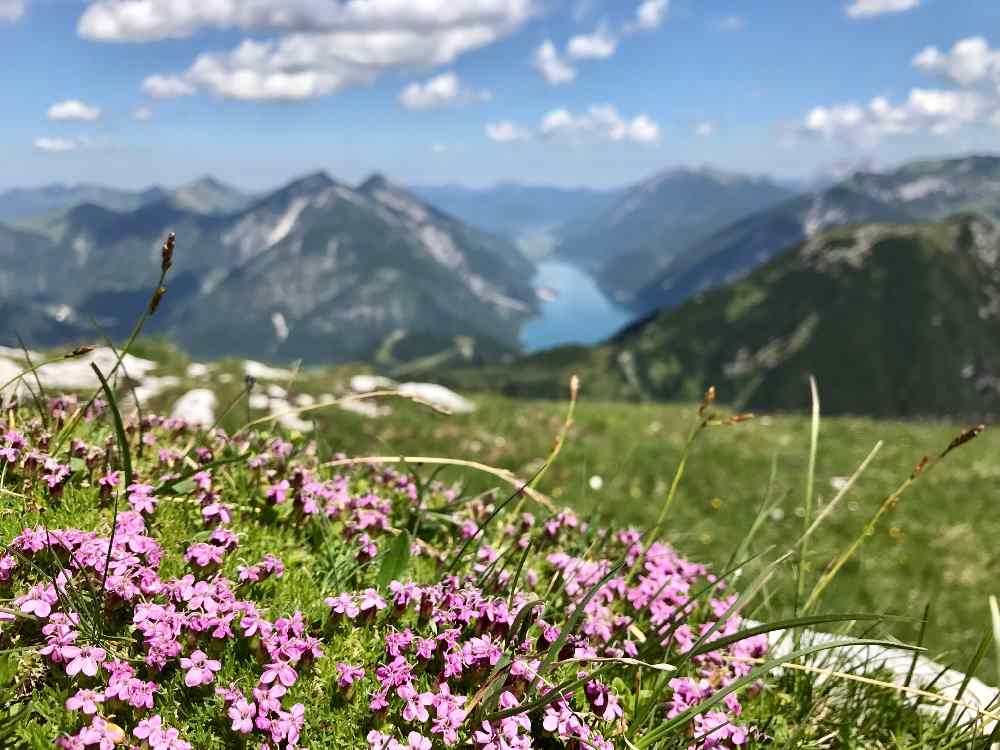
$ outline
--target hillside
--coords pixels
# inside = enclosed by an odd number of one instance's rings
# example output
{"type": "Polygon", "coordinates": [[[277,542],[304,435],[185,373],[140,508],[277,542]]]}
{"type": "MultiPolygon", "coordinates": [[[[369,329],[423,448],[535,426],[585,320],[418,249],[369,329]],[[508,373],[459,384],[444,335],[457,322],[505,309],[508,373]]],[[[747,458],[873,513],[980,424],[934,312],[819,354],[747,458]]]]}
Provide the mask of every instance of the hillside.
{"type": "MultiPolygon", "coordinates": [[[[35,280],[25,295],[9,284],[6,299],[21,297],[37,303],[67,305],[71,316],[97,319],[111,335],[124,335],[143,306],[158,273],[158,247],[169,230],[180,238],[162,312],[153,319],[150,330],[170,336],[193,352],[318,361],[393,358],[392,349],[400,347],[409,359],[461,349],[469,362],[514,351],[519,327],[535,310],[535,295],[528,282],[534,268],[510,243],[485,234],[435,210],[378,176],[355,189],[318,172],[291,183],[234,214],[209,214],[184,207],[172,196],[123,213],[87,202],[48,218],[40,233],[3,230],[0,247],[13,268],[35,280]]],[[[225,201],[227,192],[204,182],[188,194],[189,202],[225,201]]],[[[2,336],[11,341],[15,330],[5,323],[2,336]]],[[[45,339],[31,342],[41,347],[64,342],[45,339]]]]}
{"type": "Polygon", "coordinates": [[[877,222],[916,223],[941,220],[960,212],[973,211],[1000,218],[1000,156],[973,156],[957,159],[912,162],[887,172],[859,172],[823,191],[797,197],[738,221],[693,245],[673,262],[658,272],[650,272],[645,284],[627,301],[632,308],[643,315],[680,304],[699,292],[739,278],[791,246],[829,227],[877,222]]]}
{"type": "Polygon", "coordinates": [[[966,416],[980,418],[1000,410],[1000,225],[980,215],[964,215],[942,223],[917,226],[876,224],[834,229],[819,234],[734,283],[716,289],[634,325],[600,347],[562,348],[526,358],[506,376],[496,368],[480,373],[463,373],[445,381],[467,385],[495,383],[508,394],[556,396],[571,373],[580,373],[592,397],[693,400],[711,383],[737,408],[771,411],[802,409],[806,377],[813,373],[824,388],[824,412],[883,416],[966,416]]]}
{"type": "Polygon", "coordinates": [[[636,291],[675,259],[687,255],[689,248],[737,219],[771,207],[789,198],[793,192],[767,179],[725,173],[705,168],[667,170],[629,188],[602,212],[591,215],[567,228],[556,250],[557,255],[584,268],[593,274],[608,296],[620,303],[629,303],[636,291]]]}

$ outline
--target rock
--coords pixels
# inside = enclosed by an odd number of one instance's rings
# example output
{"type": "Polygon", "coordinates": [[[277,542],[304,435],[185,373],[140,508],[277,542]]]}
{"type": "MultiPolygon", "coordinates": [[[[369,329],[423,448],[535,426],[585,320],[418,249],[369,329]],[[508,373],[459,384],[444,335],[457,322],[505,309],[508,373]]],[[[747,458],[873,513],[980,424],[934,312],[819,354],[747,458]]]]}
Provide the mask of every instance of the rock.
{"type": "Polygon", "coordinates": [[[201,378],[206,376],[210,373],[210,368],[208,365],[200,363],[190,363],[186,369],[186,375],[190,378],[201,378]]]}
{"type": "Polygon", "coordinates": [[[287,398],[287,391],[283,388],[274,384],[270,384],[266,389],[267,395],[273,398],[283,399],[287,398]]]}
{"type": "Polygon", "coordinates": [[[477,408],[475,404],[449,389],[439,384],[410,382],[401,384],[397,390],[402,394],[417,398],[456,414],[469,413],[474,412],[477,408]]]}
{"type": "Polygon", "coordinates": [[[249,398],[249,405],[252,409],[261,410],[268,409],[270,401],[269,397],[267,395],[259,393],[252,393],[249,398]]]}
{"type": "Polygon", "coordinates": [[[302,418],[299,414],[294,412],[294,407],[287,401],[281,398],[273,398],[270,402],[270,411],[271,415],[277,417],[278,424],[287,429],[300,432],[310,432],[315,428],[312,422],[302,418]]]}
{"type": "Polygon", "coordinates": [[[316,398],[308,394],[299,394],[295,399],[295,404],[300,407],[309,407],[313,406],[317,403],[316,398]]]}
{"type": "Polygon", "coordinates": [[[206,426],[212,425],[215,420],[215,410],[217,403],[217,399],[213,391],[206,389],[194,389],[183,395],[174,405],[171,416],[206,426]]]}
{"type": "MultiPolygon", "coordinates": [[[[891,681],[897,685],[904,685],[913,661],[914,652],[908,650],[873,646],[840,646],[818,653],[807,662],[811,666],[853,673],[863,677],[881,667],[891,673],[891,681]]],[[[933,683],[934,691],[952,699],[956,698],[966,676],[957,670],[949,669],[923,656],[918,656],[910,686],[924,689],[933,683]]],[[[973,677],[969,682],[961,698],[962,702],[984,709],[990,708],[998,690],[973,677]]],[[[794,639],[784,631],[772,631],[768,636],[770,643],[769,658],[786,655],[795,649],[794,639]]],[[[802,647],[838,642],[846,638],[816,631],[799,630],[802,647]]],[[[925,699],[919,710],[945,717],[953,705],[925,699]]],[[[992,731],[995,722],[988,722],[983,728],[986,733],[992,731]]],[[[756,627],[761,623],[745,620],[744,627],[756,627]]],[[[966,719],[972,719],[967,710],[957,709],[959,714],[967,714],[966,719]]]]}
{"type": "Polygon", "coordinates": [[[150,376],[143,379],[141,384],[137,385],[134,390],[135,396],[141,405],[145,405],[147,401],[152,399],[164,392],[166,389],[177,387],[181,382],[180,378],[173,376],[164,376],[160,377],[150,376]]]}
{"type": "MultiPolygon", "coordinates": [[[[90,365],[95,362],[105,376],[109,377],[119,357],[111,349],[103,346],[86,355],[47,364],[26,377],[29,385],[34,388],[35,373],[45,389],[61,392],[68,391],[86,391],[100,388],[100,382],[90,365]]],[[[127,376],[132,380],[140,382],[146,379],[148,374],[159,366],[155,362],[126,354],[115,377],[127,376]]],[[[27,366],[21,357],[17,360],[0,358],[0,378],[0,385],[24,370],[27,366]]],[[[45,357],[32,355],[32,362],[37,365],[41,363],[45,357]]],[[[12,352],[16,357],[16,350],[5,348],[5,352],[12,352]]]]}
{"type": "Polygon", "coordinates": [[[388,378],[380,376],[367,374],[353,376],[350,381],[350,386],[351,390],[357,393],[365,393],[377,390],[385,390],[397,388],[398,383],[388,378]]]}
{"type": "MultiPolygon", "coordinates": [[[[24,366],[4,358],[0,358],[0,386],[14,379],[24,370],[24,366]]],[[[0,396],[5,398],[15,396],[28,396],[28,389],[23,381],[16,381],[0,392],[0,396]]]]}
{"type": "Polygon", "coordinates": [[[249,376],[261,381],[290,380],[293,376],[293,372],[287,369],[275,368],[253,360],[246,360],[244,363],[244,373],[249,376]]]}
{"type": "Polygon", "coordinates": [[[369,418],[377,418],[383,414],[378,405],[374,400],[365,400],[347,399],[342,401],[339,405],[342,410],[363,416],[369,418]]]}

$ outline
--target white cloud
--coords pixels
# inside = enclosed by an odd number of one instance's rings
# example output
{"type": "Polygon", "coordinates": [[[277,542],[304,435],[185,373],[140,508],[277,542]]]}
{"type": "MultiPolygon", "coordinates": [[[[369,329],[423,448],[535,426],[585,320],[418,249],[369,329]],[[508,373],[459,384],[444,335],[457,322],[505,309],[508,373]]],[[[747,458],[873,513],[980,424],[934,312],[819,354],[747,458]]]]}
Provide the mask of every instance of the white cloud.
{"type": "Polygon", "coordinates": [[[555,46],[551,40],[547,40],[536,50],[533,65],[551,85],[557,85],[570,82],[576,77],[576,70],[561,58],[555,46]]]}
{"type": "Polygon", "coordinates": [[[611,57],[616,52],[617,41],[606,28],[602,26],[589,35],[577,35],[571,38],[567,46],[567,53],[570,58],[575,60],[588,59],[605,59],[611,57]]]}
{"type": "Polygon", "coordinates": [[[495,28],[509,28],[519,25],[538,12],[538,0],[353,0],[346,2],[335,0],[204,0],[198,3],[187,0],[94,0],[78,21],[78,32],[82,37],[94,40],[139,42],[188,37],[203,29],[237,29],[248,31],[316,33],[335,30],[382,31],[393,29],[422,30],[480,26],[495,28]]]}
{"type": "Polygon", "coordinates": [[[494,43],[502,31],[485,25],[421,31],[417,29],[400,29],[371,32],[352,31],[290,34],[273,41],[259,42],[247,38],[235,49],[221,53],[202,53],[181,76],[154,76],[145,81],[144,90],[153,95],[186,95],[200,88],[221,97],[245,100],[276,100],[293,101],[329,95],[349,86],[372,83],[384,69],[432,67],[449,64],[464,52],[494,43]]]}
{"type": "Polygon", "coordinates": [[[912,61],[914,66],[925,71],[937,74],[962,86],[966,86],[990,79],[1000,83],[1000,50],[991,49],[985,38],[976,36],[962,39],[955,43],[949,52],[945,53],[940,52],[937,47],[929,46],[916,55],[912,61]]]}
{"type": "Polygon", "coordinates": [[[694,130],[696,135],[701,138],[706,138],[711,136],[715,133],[716,127],[714,123],[710,121],[704,121],[697,124],[694,130]]]}
{"type": "Polygon", "coordinates": [[[75,140],[55,137],[38,137],[33,140],[33,145],[36,150],[48,153],[61,153],[71,151],[76,149],[78,144],[75,140]]]}
{"type": "Polygon", "coordinates": [[[926,47],[912,58],[912,66],[956,84],[956,88],[944,89],[915,87],[911,89],[906,99],[893,105],[884,95],[873,98],[865,105],[854,102],[815,107],[790,132],[792,143],[797,135],[810,135],[830,139],[837,138],[864,145],[871,145],[888,136],[924,132],[940,135],[968,126],[996,123],[1000,117],[1000,50],[993,50],[983,37],[969,37],[958,41],[947,53],[935,47],[926,47]]]}
{"type": "Polygon", "coordinates": [[[194,95],[195,87],[184,79],[174,76],[154,75],[145,78],[142,84],[142,91],[148,95],[157,98],[170,98],[194,95]]]}
{"type": "Polygon", "coordinates": [[[222,97],[250,100],[299,100],[332,94],[346,87],[371,83],[384,69],[417,69],[448,65],[465,52],[488,46],[509,35],[539,11],[540,0],[201,0],[93,0],[78,22],[78,34],[91,40],[140,42],[188,37],[203,29],[234,29],[266,35],[265,39],[245,38],[235,49],[202,51],[185,71],[148,77],[143,90],[154,96],[178,96],[203,91],[222,97]]]}
{"type": "Polygon", "coordinates": [[[147,122],[151,120],[153,116],[153,112],[149,107],[141,106],[133,110],[132,119],[139,122],[147,122]]]}
{"type": "Polygon", "coordinates": [[[485,131],[487,137],[496,142],[501,143],[515,142],[528,140],[531,137],[529,131],[522,127],[511,121],[499,121],[501,122],[486,124],[485,131]]]}
{"type": "Polygon", "coordinates": [[[59,121],[81,121],[92,122],[98,120],[101,115],[101,110],[97,107],[92,106],[76,99],[72,99],[62,101],[52,105],[48,110],[47,115],[48,119],[59,121]]]}
{"type": "Polygon", "coordinates": [[[575,115],[565,109],[556,109],[544,116],[539,127],[539,132],[543,137],[575,143],[598,142],[632,142],[640,144],[654,144],[660,140],[660,130],[658,124],[646,115],[640,114],[629,120],[622,117],[613,105],[595,105],[590,107],[586,113],[575,115]]]}
{"type": "Polygon", "coordinates": [[[986,121],[1000,110],[998,103],[977,92],[969,91],[913,88],[903,103],[894,105],[883,97],[873,98],[866,107],[852,102],[812,108],[799,127],[799,133],[823,137],[828,140],[837,138],[863,145],[872,145],[885,137],[925,131],[939,135],[949,133],[961,127],[986,121]]]}
{"type": "Polygon", "coordinates": [[[488,101],[492,96],[490,92],[486,90],[477,91],[462,84],[458,76],[452,72],[447,72],[432,78],[422,83],[414,82],[405,87],[398,98],[400,102],[407,110],[416,111],[438,109],[454,104],[459,104],[477,101],[488,101]]]}
{"type": "Polygon", "coordinates": [[[643,0],[636,10],[634,22],[625,25],[625,30],[629,33],[654,30],[660,27],[667,18],[670,0],[643,0]]]}
{"type": "Polygon", "coordinates": [[[867,18],[890,13],[897,13],[912,10],[920,5],[921,0],[854,0],[846,9],[847,15],[852,18],[867,18]]]}
{"type": "Polygon", "coordinates": [[[25,10],[25,4],[24,0],[0,0],[0,22],[8,22],[12,23],[18,21],[23,17],[25,10]]]}

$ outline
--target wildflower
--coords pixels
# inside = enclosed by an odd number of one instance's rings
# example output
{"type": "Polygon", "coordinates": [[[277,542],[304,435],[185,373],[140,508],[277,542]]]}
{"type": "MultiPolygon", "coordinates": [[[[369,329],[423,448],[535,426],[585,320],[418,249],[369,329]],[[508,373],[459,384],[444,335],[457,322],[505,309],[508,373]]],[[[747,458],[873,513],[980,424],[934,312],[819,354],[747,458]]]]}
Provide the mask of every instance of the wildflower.
{"type": "Polygon", "coordinates": [[[21,598],[19,605],[20,611],[24,614],[33,615],[39,618],[45,618],[49,616],[52,611],[52,605],[56,604],[58,600],[55,590],[51,585],[45,586],[39,584],[33,587],[25,596],[21,598]]]}
{"type": "Polygon", "coordinates": [[[66,666],[66,673],[72,677],[81,672],[88,677],[96,676],[99,668],[105,661],[107,653],[104,649],[98,647],[84,646],[86,647],[68,646],[62,649],[62,656],[68,659],[66,666]]]}
{"type": "Polygon", "coordinates": [[[285,503],[287,499],[287,494],[290,488],[290,483],[286,480],[281,480],[280,482],[270,487],[269,488],[266,494],[267,499],[276,505],[280,505],[285,503]]]}
{"type": "Polygon", "coordinates": [[[207,654],[200,650],[196,650],[187,658],[181,658],[180,663],[182,669],[188,670],[185,676],[185,684],[191,688],[209,684],[214,680],[214,673],[221,669],[221,663],[216,660],[208,659],[207,654]]]}
{"type": "Polygon", "coordinates": [[[332,613],[337,616],[343,616],[352,620],[360,614],[360,609],[350,594],[343,593],[335,597],[328,597],[323,601],[327,606],[331,608],[332,613]]]}
{"type": "Polygon", "coordinates": [[[187,548],[184,557],[187,562],[193,562],[200,567],[208,567],[221,564],[223,560],[223,550],[219,547],[212,544],[202,543],[196,543],[187,548]]]}
{"type": "Polygon", "coordinates": [[[337,664],[338,679],[336,684],[342,689],[347,689],[355,682],[363,678],[365,673],[363,668],[354,666],[342,662],[337,664]]]}
{"type": "Polygon", "coordinates": [[[286,687],[290,687],[297,681],[298,675],[294,668],[286,662],[278,660],[267,665],[260,679],[262,684],[269,684],[276,681],[286,687]]]}
{"type": "Polygon", "coordinates": [[[113,489],[119,485],[121,481],[121,471],[114,470],[98,478],[98,485],[100,488],[101,497],[108,497],[113,489]]]}
{"type": "Polygon", "coordinates": [[[128,500],[133,510],[141,513],[152,514],[155,510],[157,501],[153,494],[154,490],[152,485],[140,483],[132,483],[126,488],[128,493],[128,500]]]}
{"type": "Polygon", "coordinates": [[[229,707],[227,713],[232,722],[232,729],[243,734],[251,733],[253,726],[252,720],[257,712],[256,706],[241,697],[234,704],[229,707]]]}
{"type": "Polygon", "coordinates": [[[85,714],[90,715],[97,713],[98,709],[98,704],[105,702],[105,696],[102,692],[88,689],[82,689],[77,691],[74,695],[67,699],[65,706],[67,710],[76,711],[81,711],[85,714]]]}

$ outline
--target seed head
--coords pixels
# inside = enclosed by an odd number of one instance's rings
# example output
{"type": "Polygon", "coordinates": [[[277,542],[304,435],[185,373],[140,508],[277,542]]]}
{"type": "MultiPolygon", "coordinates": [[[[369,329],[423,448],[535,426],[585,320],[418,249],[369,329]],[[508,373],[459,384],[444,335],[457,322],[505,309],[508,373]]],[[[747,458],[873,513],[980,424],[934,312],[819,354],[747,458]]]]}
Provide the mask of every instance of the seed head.
{"type": "Polygon", "coordinates": [[[164,273],[171,267],[173,254],[175,245],[175,233],[169,233],[167,238],[161,249],[161,271],[164,273]]]}
{"type": "Polygon", "coordinates": [[[68,353],[64,355],[64,359],[68,359],[82,356],[89,353],[96,348],[92,345],[85,345],[79,347],[68,353]]]}
{"type": "Polygon", "coordinates": [[[149,313],[150,315],[154,314],[159,305],[162,298],[166,291],[166,287],[160,286],[154,293],[150,300],[149,307],[149,313]]]}
{"type": "Polygon", "coordinates": [[[941,457],[964,444],[974,439],[985,430],[985,424],[980,424],[968,430],[967,430],[955,438],[949,445],[941,455],[941,457]]]}
{"type": "Polygon", "coordinates": [[[715,401],[716,397],[716,391],[715,386],[710,386],[705,393],[698,413],[700,417],[705,417],[706,412],[712,405],[715,401]]]}

